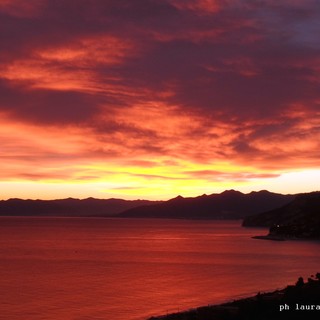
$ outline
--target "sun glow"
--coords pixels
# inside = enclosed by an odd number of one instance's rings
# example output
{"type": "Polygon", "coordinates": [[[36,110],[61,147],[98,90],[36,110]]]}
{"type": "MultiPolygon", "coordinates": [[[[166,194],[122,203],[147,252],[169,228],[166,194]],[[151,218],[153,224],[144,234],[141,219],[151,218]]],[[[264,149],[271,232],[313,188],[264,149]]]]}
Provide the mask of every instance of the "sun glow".
{"type": "Polygon", "coordinates": [[[312,5],[313,1],[286,2],[278,8],[273,2],[264,1],[262,7],[251,4],[240,7],[238,1],[192,0],[148,1],[148,6],[142,9],[139,2],[99,1],[93,6],[84,0],[74,5],[74,1],[40,1],[4,0],[0,5],[4,35],[0,52],[0,110],[1,168],[2,198],[15,197],[107,197],[167,199],[177,195],[192,196],[232,189],[249,192],[253,190],[266,189],[283,193],[308,191],[318,188],[314,176],[318,178],[320,149],[319,74],[318,36],[316,32],[319,14],[312,5]],[[277,14],[277,20],[261,15],[262,10],[277,14]]]}

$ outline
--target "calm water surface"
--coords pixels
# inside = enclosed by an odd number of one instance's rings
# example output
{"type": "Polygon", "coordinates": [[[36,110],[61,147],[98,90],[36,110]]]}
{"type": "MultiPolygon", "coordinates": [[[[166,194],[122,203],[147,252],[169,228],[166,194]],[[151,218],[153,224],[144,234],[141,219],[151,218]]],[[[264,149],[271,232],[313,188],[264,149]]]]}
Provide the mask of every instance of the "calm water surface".
{"type": "Polygon", "coordinates": [[[318,267],[320,262],[319,242],[300,242],[294,241],[276,242],[250,239],[252,235],[265,234],[267,230],[240,228],[240,222],[124,219],[73,218],[1,218],[0,219],[0,320],[72,320],[136,320],[145,319],[150,316],[228,300],[234,298],[281,287],[289,283],[294,283],[299,275],[306,277],[320,271],[318,267]]]}

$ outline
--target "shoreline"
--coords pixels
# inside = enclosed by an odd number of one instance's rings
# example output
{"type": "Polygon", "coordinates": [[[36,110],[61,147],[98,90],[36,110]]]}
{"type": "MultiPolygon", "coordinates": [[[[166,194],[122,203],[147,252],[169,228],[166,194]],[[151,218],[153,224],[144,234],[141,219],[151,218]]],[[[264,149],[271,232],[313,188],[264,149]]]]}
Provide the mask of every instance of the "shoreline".
{"type": "Polygon", "coordinates": [[[312,237],[296,237],[281,235],[273,235],[270,234],[266,235],[261,235],[253,236],[250,238],[255,239],[261,240],[278,241],[320,241],[320,239],[318,238],[312,237]]]}
{"type": "Polygon", "coordinates": [[[253,296],[232,301],[216,305],[202,306],[184,311],[169,314],[150,317],[146,320],[238,320],[263,320],[298,319],[311,320],[320,318],[320,275],[318,272],[315,278],[314,275],[305,283],[301,277],[298,280],[295,285],[289,285],[285,288],[269,292],[261,293],[260,292],[253,296]]]}
{"type": "Polygon", "coordinates": [[[284,238],[286,237],[279,236],[265,235],[256,235],[258,236],[253,236],[252,239],[266,240],[275,241],[283,241],[288,240],[284,238]]]}

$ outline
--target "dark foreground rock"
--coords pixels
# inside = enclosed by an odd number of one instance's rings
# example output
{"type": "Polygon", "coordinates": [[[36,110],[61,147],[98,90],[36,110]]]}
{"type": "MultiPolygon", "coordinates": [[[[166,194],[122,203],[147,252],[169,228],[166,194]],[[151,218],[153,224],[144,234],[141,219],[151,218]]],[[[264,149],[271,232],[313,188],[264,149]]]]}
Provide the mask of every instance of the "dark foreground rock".
{"type": "Polygon", "coordinates": [[[320,319],[320,275],[319,273],[314,277],[309,278],[307,283],[304,283],[303,279],[299,278],[295,286],[288,286],[284,289],[262,294],[258,293],[256,296],[219,305],[202,307],[183,312],[171,314],[163,316],[149,318],[148,320],[267,320],[302,319],[307,320],[320,319]]]}

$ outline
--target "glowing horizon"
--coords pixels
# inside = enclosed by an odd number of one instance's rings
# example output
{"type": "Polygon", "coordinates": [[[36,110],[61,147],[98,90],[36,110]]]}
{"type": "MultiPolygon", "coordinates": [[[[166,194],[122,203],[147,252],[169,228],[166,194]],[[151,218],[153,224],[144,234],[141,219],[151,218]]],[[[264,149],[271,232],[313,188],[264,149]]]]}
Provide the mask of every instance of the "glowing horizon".
{"type": "Polygon", "coordinates": [[[15,198],[48,199],[74,197],[79,198],[168,199],[180,195],[185,197],[216,193],[229,189],[235,189],[245,193],[264,189],[282,194],[307,192],[319,190],[320,172],[320,95],[319,90],[320,48],[318,39],[320,8],[315,0],[277,2],[273,0],[264,0],[256,4],[233,0],[222,2],[211,0],[144,0],[138,3],[94,0],[75,4],[71,1],[30,0],[26,3],[20,0],[7,0],[0,3],[2,47],[0,51],[0,130],[1,144],[0,155],[2,168],[0,175],[1,199],[15,198]]]}

